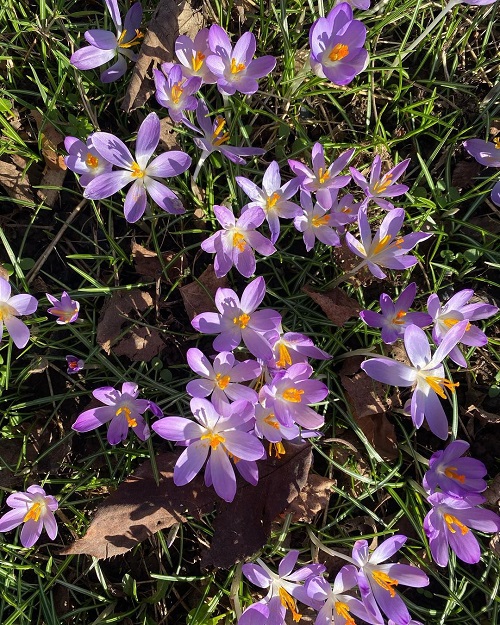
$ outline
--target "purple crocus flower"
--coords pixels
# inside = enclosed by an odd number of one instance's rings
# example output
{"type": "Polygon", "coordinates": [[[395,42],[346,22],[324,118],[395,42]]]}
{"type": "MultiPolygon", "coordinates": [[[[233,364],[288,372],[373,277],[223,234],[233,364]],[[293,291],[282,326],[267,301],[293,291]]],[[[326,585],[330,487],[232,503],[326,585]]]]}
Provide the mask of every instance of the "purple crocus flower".
{"type": "MultiPolygon", "coordinates": [[[[209,28],[203,28],[198,32],[193,40],[184,35],[179,36],[175,43],[175,53],[182,67],[182,73],[187,78],[194,76],[202,78],[202,84],[213,84],[218,81],[206,64],[206,58],[213,53],[209,48],[208,38],[209,28]]],[[[174,63],[163,63],[162,68],[166,73],[170,70],[174,63]]]]}
{"type": "Polygon", "coordinates": [[[24,523],[20,536],[21,544],[27,548],[32,547],[38,540],[44,527],[51,541],[57,537],[58,529],[54,513],[58,508],[58,503],[54,496],[47,495],[42,486],[32,485],[24,492],[15,492],[7,497],[6,502],[12,509],[0,518],[0,532],[9,531],[24,523]]]}
{"type": "Polygon", "coordinates": [[[261,373],[262,367],[257,361],[249,360],[241,362],[237,361],[233,353],[225,351],[220,353],[216,356],[212,365],[206,356],[198,348],[190,348],[186,355],[188,364],[192,370],[203,378],[190,381],[186,387],[186,392],[193,397],[207,397],[212,393],[211,400],[217,411],[223,410],[220,405],[231,401],[244,400],[254,404],[258,403],[258,396],[255,390],[242,384],[243,381],[255,380],[261,373]]]}
{"type": "Polygon", "coordinates": [[[398,299],[394,301],[385,293],[381,294],[380,299],[380,303],[381,313],[377,313],[370,310],[364,310],[359,313],[361,318],[368,326],[376,328],[382,328],[381,333],[381,337],[384,343],[389,344],[393,343],[398,339],[403,337],[406,327],[412,324],[420,327],[424,327],[430,324],[432,320],[429,314],[419,312],[409,313],[408,311],[414,300],[416,293],[416,283],[410,283],[401,293],[398,299]]]}
{"type": "Polygon", "coordinates": [[[110,67],[102,72],[100,78],[103,83],[109,83],[117,80],[125,73],[127,66],[126,57],[135,62],[139,56],[130,49],[143,37],[139,30],[142,19],[142,8],[139,2],[133,4],[126,15],[123,28],[117,0],[104,0],[109,11],[117,31],[116,35],[109,31],[98,29],[86,31],[84,37],[90,45],[80,49],[73,53],[69,62],[78,69],[85,70],[96,68],[118,57],[117,61],[110,67]]]}
{"type": "Polygon", "coordinates": [[[473,564],[479,562],[481,554],[479,543],[469,528],[473,528],[486,533],[500,532],[500,517],[494,512],[476,506],[485,501],[482,496],[475,494],[470,494],[465,498],[450,496],[443,493],[435,493],[426,498],[432,507],[424,520],[424,530],[428,538],[432,556],[438,566],[446,566],[448,562],[448,545],[453,550],[458,558],[466,563],[473,564]]]}
{"type": "Polygon", "coordinates": [[[67,369],[67,373],[72,375],[77,373],[83,369],[85,365],[85,361],[73,355],[66,355],[67,369]]]}
{"type": "Polygon", "coordinates": [[[356,541],[353,548],[352,557],[355,563],[359,567],[358,576],[358,583],[363,603],[370,614],[375,618],[377,623],[382,623],[383,619],[380,610],[397,625],[407,625],[411,618],[405,604],[394,588],[400,584],[415,587],[423,587],[429,585],[429,580],[426,574],[416,567],[404,564],[381,564],[386,560],[391,557],[405,544],[407,537],[403,535],[396,535],[387,539],[375,549],[370,556],[367,541],[363,540],[356,541]]]}
{"type": "Polygon", "coordinates": [[[271,241],[255,230],[264,221],[265,215],[261,207],[255,207],[242,211],[242,215],[236,219],[232,210],[224,206],[213,206],[215,216],[223,228],[212,235],[201,244],[202,249],[209,253],[215,253],[214,270],[217,277],[225,276],[234,265],[241,275],[248,278],[255,273],[256,263],[254,249],[264,256],[271,256],[276,250],[271,241]]]}
{"type": "Polygon", "coordinates": [[[337,247],[341,245],[339,235],[333,228],[333,221],[331,213],[318,202],[314,204],[311,195],[305,191],[301,191],[300,196],[300,201],[302,208],[302,215],[295,217],[294,222],[294,226],[298,231],[303,233],[303,240],[308,252],[314,247],[315,240],[317,239],[326,245],[337,247]]]}
{"type": "Polygon", "coordinates": [[[60,301],[55,297],[47,293],[46,296],[49,301],[53,306],[47,310],[48,313],[57,317],[56,323],[62,325],[74,322],[78,319],[80,305],[78,301],[72,300],[66,291],[63,291],[60,301]]]}
{"type": "Polygon", "coordinates": [[[243,341],[250,352],[257,358],[267,361],[272,357],[272,348],[265,334],[271,331],[277,331],[281,323],[281,315],[272,309],[256,310],[264,298],[266,291],[265,281],[263,277],[256,277],[244,290],[240,301],[237,295],[232,289],[222,288],[218,289],[215,296],[215,304],[219,313],[206,312],[198,315],[191,321],[194,328],[200,332],[210,334],[218,334],[213,343],[213,347],[218,351],[232,351],[243,341]]]}
{"type": "MultiPolygon", "coordinates": [[[[496,137],[491,143],[478,138],[465,141],[463,145],[470,155],[479,163],[488,167],[500,167],[500,137],[496,137]]],[[[491,193],[491,199],[495,205],[500,206],[500,180],[494,186],[491,193]]],[[[461,0],[465,2],[467,0],[461,0]]]]}
{"type": "Polygon", "coordinates": [[[192,94],[198,92],[203,80],[199,77],[184,78],[180,65],[173,65],[169,70],[164,63],[161,67],[163,71],[153,70],[154,79],[156,91],[155,96],[159,104],[167,109],[172,121],[176,122],[180,122],[185,118],[184,110],[196,110],[198,101],[192,94]]]}
{"type": "Polygon", "coordinates": [[[300,179],[297,178],[282,185],[278,162],[273,161],[269,166],[264,173],[261,188],[247,178],[240,176],[236,176],[235,180],[240,187],[245,193],[253,201],[246,205],[243,210],[256,207],[260,207],[264,211],[265,217],[269,225],[271,233],[271,241],[273,244],[277,241],[280,230],[279,218],[292,218],[301,214],[302,210],[298,205],[288,200],[296,193],[300,185],[300,179]]]}
{"type": "Polygon", "coordinates": [[[238,621],[238,625],[284,625],[286,613],[290,609],[294,622],[300,620],[301,616],[298,612],[296,600],[306,596],[302,582],[313,576],[321,575],[325,569],[324,565],[316,564],[310,564],[292,572],[297,562],[299,550],[291,550],[281,561],[278,568],[278,574],[274,573],[259,557],[257,560],[258,564],[249,563],[243,565],[242,572],[249,581],[259,587],[269,589],[266,597],[258,602],[251,605],[245,610],[238,621]]]}
{"type": "Polygon", "coordinates": [[[429,461],[429,469],[425,474],[423,480],[423,487],[431,494],[439,488],[447,495],[463,497],[471,493],[479,493],[487,489],[487,482],[483,479],[487,472],[485,465],[479,460],[468,457],[461,457],[471,447],[467,442],[460,440],[452,441],[444,450],[439,450],[432,455],[429,461]]]}
{"type": "Polygon", "coordinates": [[[407,169],[411,159],[406,159],[391,169],[385,174],[381,176],[381,157],[377,154],[373,161],[371,169],[369,183],[366,179],[357,169],[350,167],[350,171],[354,182],[362,189],[366,196],[365,205],[371,199],[382,208],[389,210],[393,210],[395,206],[384,198],[390,197],[390,198],[402,195],[408,191],[409,186],[395,183],[407,169]]]}
{"type": "MultiPolygon", "coordinates": [[[[453,295],[442,307],[437,293],[430,295],[427,302],[427,307],[434,324],[432,335],[433,339],[438,346],[444,337],[455,324],[465,319],[472,321],[489,318],[498,312],[498,307],[481,302],[471,304],[467,304],[474,294],[473,289],[464,289],[453,295]]],[[[469,346],[483,346],[487,344],[488,338],[482,330],[469,322],[460,343],[469,346]]],[[[459,366],[466,368],[467,363],[459,347],[455,346],[448,356],[459,366]]]]}
{"type": "Polygon", "coordinates": [[[157,405],[147,399],[136,399],[139,393],[137,384],[130,382],[123,382],[121,392],[111,387],[103,387],[96,389],[92,393],[95,398],[106,406],[104,406],[87,410],[80,414],[71,428],[80,433],[87,432],[97,428],[106,422],[111,421],[107,434],[107,440],[112,445],[116,445],[127,438],[130,427],[142,441],[149,439],[150,434],[149,429],[142,415],[148,409],[152,410],[155,416],[163,416],[162,411],[157,405]]]}
{"type": "Polygon", "coordinates": [[[432,233],[414,232],[404,236],[397,236],[404,220],[405,213],[404,209],[394,209],[387,214],[372,240],[371,231],[367,216],[366,207],[361,207],[358,213],[358,224],[361,241],[359,241],[348,231],[345,236],[347,245],[354,254],[364,259],[356,268],[356,272],[366,265],[375,277],[382,279],[387,277],[380,267],[403,270],[412,267],[418,262],[415,257],[406,254],[420,242],[432,236],[432,233]]]}
{"type": "Polygon", "coordinates": [[[28,342],[30,337],[30,332],[28,327],[17,317],[21,315],[27,315],[35,312],[39,303],[33,296],[26,294],[20,294],[11,296],[11,286],[8,281],[0,277],[0,341],[3,335],[3,328],[4,324],[14,343],[20,349],[24,348],[28,342]]]}
{"type": "Polygon", "coordinates": [[[232,502],[236,493],[236,479],[230,457],[237,463],[241,461],[255,461],[265,456],[265,451],[259,440],[247,430],[252,427],[253,407],[248,401],[240,400],[228,406],[227,411],[223,417],[208,400],[201,398],[193,398],[190,403],[191,411],[197,422],[181,417],[166,417],[157,421],[152,425],[152,429],[163,438],[187,446],[177,461],[174,468],[174,483],[179,486],[189,483],[199,472],[210,454],[205,473],[206,484],[213,484],[216,493],[225,501],[232,502]]]}
{"type": "Polygon", "coordinates": [[[206,60],[206,64],[217,80],[217,86],[222,95],[232,95],[237,91],[244,94],[253,94],[259,89],[257,80],[269,74],[274,68],[276,64],[276,58],[272,56],[264,56],[257,59],[253,59],[256,49],[256,40],[254,35],[249,32],[244,33],[233,49],[228,35],[224,29],[215,24],[210,27],[208,38],[210,48],[214,54],[210,55],[206,60]]]}
{"type": "Polygon", "coordinates": [[[273,359],[266,364],[273,369],[285,369],[294,364],[301,362],[307,362],[307,358],[315,358],[321,360],[331,359],[331,355],[315,346],[312,340],[308,337],[299,333],[284,333],[275,332],[269,333],[268,337],[273,349],[273,359]]]}
{"type": "Polygon", "coordinates": [[[340,176],[339,173],[347,166],[355,152],[354,148],[344,152],[328,166],[326,164],[323,146],[319,143],[315,143],[312,149],[312,169],[311,169],[299,161],[293,160],[287,160],[291,170],[300,178],[300,185],[303,190],[312,193],[316,193],[317,200],[323,208],[329,209],[333,203],[332,192],[347,185],[351,179],[351,175],[346,175],[340,176]]]}
{"type": "Polygon", "coordinates": [[[332,9],[326,17],[319,18],[312,26],[309,33],[309,42],[311,50],[310,59],[311,68],[316,75],[322,78],[326,78],[337,85],[347,85],[360,73],[366,68],[369,58],[364,46],[367,30],[361,21],[353,19],[353,12],[349,3],[343,2],[332,9]]]}
{"type": "Polygon", "coordinates": [[[452,349],[461,339],[465,331],[467,321],[461,321],[454,326],[443,340],[432,356],[428,340],[424,330],[412,324],[406,328],[404,335],[404,342],[411,366],[387,357],[369,359],[361,364],[361,368],[371,377],[380,382],[403,387],[412,386],[414,389],[411,401],[411,417],[416,428],[420,428],[425,417],[431,430],[435,435],[444,440],[448,435],[448,421],[444,410],[438,397],[446,399],[445,388],[450,392],[455,392],[455,388],[458,384],[446,379],[442,362],[452,349]]]}
{"type": "Polygon", "coordinates": [[[316,404],[324,400],[329,391],[326,385],[322,381],[309,379],[313,372],[312,367],[305,363],[298,363],[290,366],[286,371],[277,373],[270,384],[264,385],[260,392],[260,399],[267,407],[272,407],[277,419],[284,425],[288,427],[295,422],[308,429],[321,428],[324,424],[324,418],[312,409],[308,404],[316,404]]]}
{"type": "Polygon", "coordinates": [[[278,421],[273,411],[273,407],[268,407],[260,402],[255,405],[255,432],[258,437],[265,439],[270,442],[268,452],[271,457],[274,448],[276,458],[283,456],[286,452],[282,442],[284,440],[294,440],[300,436],[300,431],[297,425],[286,426],[278,421]]]}
{"type": "Polygon", "coordinates": [[[332,202],[330,210],[331,218],[331,226],[336,228],[339,234],[343,234],[345,231],[345,225],[355,222],[357,219],[359,209],[362,204],[354,202],[354,197],[352,194],[348,194],[341,196],[338,195],[338,190],[331,191],[331,200],[332,202]]]}
{"type": "MultiPolygon", "coordinates": [[[[370,0],[347,0],[348,3],[351,7],[356,8],[362,10],[366,10],[370,8],[370,0]]],[[[341,4],[340,0],[335,1],[335,5],[341,4]]]]}
{"type": "Polygon", "coordinates": [[[64,146],[69,155],[64,157],[64,161],[68,169],[80,175],[79,182],[82,187],[86,187],[92,179],[100,175],[111,172],[112,168],[112,164],[110,163],[99,154],[92,144],[92,135],[87,138],[86,143],[74,137],[70,136],[66,137],[64,141],[64,146]]]}
{"type": "Polygon", "coordinates": [[[376,625],[380,624],[368,611],[361,601],[345,593],[358,585],[356,566],[350,565],[342,566],[332,585],[321,576],[310,577],[305,583],[305,591],[311,600],[310,605],[319,610],[315,625],[356,625],[351,613],[366,622],[376,625]]]}
{"type": "Polygon", "coordinates": [[[157,156],[150,164],[149,162],[159,142],[160,136],[160,121],[156,113],[150,113],[143,121],[137,134],[135,159],[122,141],[112,134],[104,132],[96,132],[92,137],[93,144],[99,154],[121,170],[98,176],[87,185],[83,196],[90,199],[101,199],[109,197],[132,182],[125,199],[124,212],[126,220],[130,223],[135,223],[145,212],[148,194],[160,208],[172,214],[181,214],[185,211],[177,195],[157,179],[177,176],[186,171],[191,164],[191,158],[183,151],[169,151],[157,156]]]}

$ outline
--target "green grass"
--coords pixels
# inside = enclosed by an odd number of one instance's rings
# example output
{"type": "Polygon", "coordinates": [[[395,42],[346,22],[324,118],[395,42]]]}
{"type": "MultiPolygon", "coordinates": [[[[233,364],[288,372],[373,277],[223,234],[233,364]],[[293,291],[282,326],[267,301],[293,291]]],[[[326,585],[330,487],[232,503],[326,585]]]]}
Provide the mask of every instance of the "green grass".
{"type": "MultiPolygon", "coordinates": [[[[235,623],[235,603],[243,608],[262,595],[241,578],[241,569],[200,571],[199,554],[213,536],[212,515],[183,524],[172,543],[160,532],[122,557],[100,562],[84,556],[61,556],[60,549],[85,533],[96,506],[153,452],[169,447],[155,438],[143,445],[136,437],[112,449],[107,443],[104,428],[79,436],[70,426],[87,405],[92,389],[133,379],[140,385],[141,395],[158,403],[167,414],[189,414],[185,385],[191,376],[183,355],[190,345],[209,350],[210,342],[190,329],[179,289],[199,276],[210,260],[198,245],[216,226],[211,207],[229,200],[236,209],[246,201],[233,176],[245,175],[259,182],[264,166],[260,160],[239,168],[217,155],[207,159],[196,182],[203,195],[194,196],[188,174],[175,183],[189,212],[181,219],[156,212],[132,227],[124,221],[121,196],[85,204],[36,275],[29,275],[34,262],[55,237],[81,199],[81,190],[70,171],[54,210],[36,202],[2,200],[0,260],[11,270],[14,287],[35,294],[41,305],[30,321],[33,340],[20,352],[5,337],[0,350],[0,489],[5,495],[38,482],[59,499],[59,537],[50,545],[45,533],[36,549],[24,550],[15,531],[0,536],[0,622],[4,625],[91,625],[99,623],[213,625],[235,623]],[[159,299],[136,320],[137,326],[158,327],[169,349],[153,362],[135,362],[103,351],[95,338],[100,312],[113,293],[139,287],[159,299]],[[143,279],[135,273],[130,250],[134,240],[159,253],[172,252],[172,260],[161,260],[166,274],[180,256],[186,257],[181,273],[169,283],[143,279]],[[67,290],[81,302],[81,323],[57,327],[46,313],[45,289],[51,294],[67,290]],[[81,356],[90,365],[80,377],[66,375],[65,354],[81,356]],[[205,210],[205,223],[192,216],[196,207],[205,210]]],[[[397,60],[442,7],[418,0],[388,0],[359,15],[368,28],[369,68],[345,88],[338,88],[300,69],[307,59],[309,26],[319,17],[319,7],[311,2],[254,3],[241,30],[233,3],[213,1],[210,9],[234,39],[249,27],[258,37],[258,53],[278,56],[278,70],[260,83],[262,91],[247,98],[232,97],[226,109],[232,144],[265,146],[267,163],[276,159],[285,172],[287,158],[308,160],[313,143],[320,140],[330,158],[345,148],[357,147],[353,165],[367,171],[375,152],[394,162],[412,158],[405,180],[411,187],[404,201],[408,230],[430,229],[435,236],[417,252],[420,262],[412,271],[394,273],[389,283],[352,281],[342,286],[363,307],[376,308],[382,290],[393,296],[414,279],[419,287],[415,309],[424,309],[429,293],[474,288],[498,302],[499,235],[484,219],[499,223],[488,197],[494,177],[484,172],[461,192],[452,186],[454,167],[464,158],[461,143],[469,137],[488,138],[488,130],[500,114],[498,99],[491,95],[499,63],[494,7],[457,6],[401,66],[397,60]]],[[[436,443],[422,432],[416,435],[400,412],[392,415],[401,451],[396,461],[384,462],[355,422],[338,375],[345,349],[382,349],[377,333],[354,318],[338,329],[300,288],[308,284],[320,291],[343,271],[331,249],[320,245],[307,254],[298,235],[285,220],[275,256],[258,260],[257,275],[264,275],[269,291],[264,304],[282,312],[285,331],[304,332],[334,357],[315,368],[332,392],[320,410],[326,415],[324,437],[315,441],[315,471],[337,479],[328,510],[318,516],[314,531],[327,547],[350,549],[357,538],[375,539],[401,532],[410,534],[404,557],[423,568],[431,578],[430,588],[404,592],[414,618],[430,625],[449,623],[481,625],[498,623],[498,558],[485,546],[481,563],[469,567],[452,557],[446,570],[433,566],[421,524],[429,506],[417,488],[436,443]],[[357,452],[340,450],[329,440],[353,431],[357,452]]],[[[87,28],[113,27],[100,2],[4,0],[0,8],[0,147],[2,160],[17,154],[29,166],[43,166],[41,139],[29,110],[36,109],[63,135],[85,137],[94,129],[107,130],[130,142],[146,112],[160,109],[153,100],[129,116],[119,109],[130,75],[111,85],[100,84],[98,71],[77,72],[69,63],[70,53],[81,46],[87,28]]],[[[293,524],[276,526],[260,557],[278,562],[290,547],[302,549],[301,562],[312,556],[305,524],[293,524]]],[[[500,368],[498,335],[488,319],[489,346],[470,353],[469,384],[491,385],[500,368]]],[[[224,111],[223,100],[213,86],[204,92],[212,111],[224,111]]],[[[178,142],[196,161],[199,155],[187,131],[179,131],[178,142]]],[[[454,404],[453,429],[463,439],[462,405],[454,404]]],[[[239,293],[246,283],[233,271],[229,278],[239,293]]],[[[148,19],[156,2],[143,3],[148,19]]],[[[490,467],[490,477],[500,469],[497,459],[490,467]]]]}

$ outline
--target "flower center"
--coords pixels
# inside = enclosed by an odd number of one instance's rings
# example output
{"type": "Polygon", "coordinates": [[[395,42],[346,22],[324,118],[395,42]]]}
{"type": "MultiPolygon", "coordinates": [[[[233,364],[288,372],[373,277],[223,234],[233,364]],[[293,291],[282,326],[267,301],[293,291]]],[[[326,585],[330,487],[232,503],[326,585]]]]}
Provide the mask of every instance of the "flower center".
{"type": "Polygon", "coordinates": [[[122,43],[124,38],[125,38],[127,31],[125,28],[118,39],[118,47],[125,48],[129,48],[138,43],[140,39],[144,37],[144,34],[142,33],[137,29],[135,31],[135,37],[131,40],[125,43],[122,43]]]}
{"type": "Polygon", "coordinates": [[[181,82],[178,82],[173,85],[171,89],[171,95],[172,101],[176,104],[178,104],[184,90],[181,82]]]}
{"type": "Polygon", "coordinates": [[[269,451],[269,457],[273,457],[273,448],[275,453],[274,452],[275,457],[279,460],[286,453],[283,445],[282,442],[270,443],[268,453],[269,451]]]}
{"type": "Polygon", "coordinates": [[[244,251],[246,247],[246,243],[244,235],[239,232],[235,232],[233,235],[233,247],[237,248],[239,252],[243,252],[244,251]]]}
{"type": "Polygon", "coordinates": [[[406,322],[402,319],[406,316],[407,313],[404,311],[399,311],[396,315],[392,320],[393,325],[394,324],[401,325],[405,323],[406,322]]]}
{"type": "Polygon", "coordinates": [[[389,173],[384,175],[382,179],[374,184],[372,190],[373,193],[376,194],[385,192],[392,183],[393,175],[389,173]]]}
{"type": "Polygon", "coordinates": [[[227,132],[223,134],[219,137],[223,129],[226,124],[226,120],[221,116],[217,116],[215,120],[215,128],[212,135],[212,142],[214,146],[219,146],[228,141],[230,137],[229,133],[227,132]]]}
{"type": "Polygon", "coordinates": [[[465,475],[461,474],[458,474],[457,469],[456,467],[447,467],[444,472],[445,476],[446,476],[451,479],[454,479],[458,481],[463,484],[465,481],[465,475]]]}
{"type": "Polygon", "coordinates": [[[334,605],[335,605],[335,609],[337,614],[345,619],[346,622],[345,625],[355,625],[355,622],[353,618],[349,613],[349,609],[348,605],[340,601],[336,601],[334,605]]]}
{"type": "Polygon", "coordinates": [[[279,429],[279,425],[275,417],[274,413],[269,413],[263,420],[266,424],[275,429],[279,429]]]}
{"type": "Polygon", "coordinates": [[[208,440],[212,450],[216,450],[219,445],[220,444],[225,442],[225,438],[219,434],[217,433],[210,432],[201,436],[201,440],[208,440]]]}
{"type": "Polygon", "coordinates": [[[443,517],[447,525],[449,531],[454,534],[456,531],[453,526],[454,525],[460,529],[462,535],[464,535],[470,530],[454,516],[446,512],[443,517]]]}
{"type": "Polygon", "coordinates": [[[56,308],[52,308],[50,312],[58,317],[58,321],[62,321],[68,323],[72,319],[74,315],[78,313],[78,309],[74,308],[69,310],[61,310],[56,308]]]}
{"type": "Polygon", "coordinates": [[[26,522],[30,520],[34,520],[36,522],[38,521],[42,512],[42,503],[38,502],[33,503],[26,514],[23,519],[23,522],[26,522]]]}
{"type": "Polygon", "coordinates": [[[448,388],[453,394],[455,391],[455,387],[459,387],[459,383],[454,383],[449,380],[445,378],[441,378],[433,376],[425,376],[425,380],[436,394],[440,396],[441,398],[446,399],[446,395],[443,388],[444,387],[448,388]]]}
{"type": "Polygon", "coordinates": [[[6,303],[1,303],[0,306],[0,321],[5,321],[3,320],[8,319],[14,315],[15,315],[16,311],[11,306],[6,303]]]}
{"type": "Polygon", "coordinates": [[[93,169],[97,168],[99,164],[99,160],[98,157],[93,155],[89,152],[86,157],[85,162],[87,166],[93,169]]]}
{"type": "Polygon", "coordinates": [[[236,74],[246,69],[246,68],[245,64],[236,62],[236,59],[232,58],[231,63],[231,72],[232,74],[236,74]]]}
{"type": "Polygon", "coordinates": [[[134,161],[132,164],[131,168],[132,174],[132,178],[143,178],[145,175],[145,171],[140,167],[138,163],[134,161]]]}
{"type": "Polygon", "coordinates": [[[224,390],[227,386],[229,384],[230,380],[231,379],[229,375],[222,376],[222,374],[217,372],[216,377],[216,383],[218,387],[222,390],[224,390]]]}
{"type": "Polygon", "coordinates": [[[347,44],[337,43],[332,49],[328,56],[329,59],[334,62],[341,60],[346,57],[349,53],[349,49],[347,44]]]}
{"type": "Polygon", "coordinates": [[[274,192],[271,196],[267,198],[266,203],[266,209],[268,210],[273,209],[280,198],[281,194],[277,192],[274,192]]]}
{"type": "Polygon", "coordinates": [[[292,613],[293,621],[297,622],[300,620],[302,615],[297,612],[297,608],[295,599],[282,587],[279,587],[279,593],[280,601],[282,605],[285,609],[289,609],[292,613]]]}
{"type": "MultiPolygon", "coordinates": [[[[453,318],[452,318],[448,318],[443,320],[442,321],[446,327],[451,328],[455,325],[461,320],[453,318]]],[[[466,332],[470,330],[471,324],[472,323],[468,322],[466,328],[466,332]]]]}
{"type": "Polygon", "coordinates": [[[247,326],[250,320],[250,316],[244,313],[238,317],[233,317],[233,322],[235,325],[239,325],[240,329],[245,329],[247,326]]]}
{"type": "Polygon", "coordinates": [[[328,225],[330,219],[330,215],[326,214],[327,215],[313,217],[312,222],[313,227],[319,227],[323,226],[328,225]]]}
{"type": "Polygon", "coordinates": [[[194,71],[197,72],[202,68],[205,57],[206,58],[204,54],[200,51],[197,51],[196,54],[193,54],[192,66],[194,71]]]}
{"type": "Polygon", "coordinates": [[[392,586],[397,586],[399,582],[395,579],[391,578],[386,572],[376,570],[372,573],[373,577],[377,584],[383,588],[384,590],[388,590],[390,592],[390,596],[393,597],[397,594],[392,586]]]}
{"type": "Polygon", "coordinates": [[[301,403],[301,397],[304,393],[304,389],[299,389],[292,387],[290,387],[283,392],[282,398],[293,403],[301,403]]]}
{"type": "Polygon", "coordinates": [[[114,414],[118,417],[123,413],[125,416],[128,426],[129,427],[137,427],[137,423],[136,419],[132,418],[131,417],[131,411],[127,406],[123,406],[118,409],[114,414]]]}
{"type": "Polygon", "coordinates": [[[500,137],[496,137],[492,139],[496,149],[500,149],[500,137]]]}
{"type": "Polygon", "coordinates": [[[276,361],[276,367],[280,368],[284,368],[288,365],[292,365],[292,360],[289,352],[286,345],[282,343],[280,343],[278,348],[279,352],[279,360],[276,361]]]}
{"type": "Polygon", "coordinates": [[[391,235],[387,234],[379,241],[375,248],[373,252],[373,256],[379,253],[385,249],[388,245],[392,237],[391,235]]]}
{"type": "Polygon", "coordinates": [[[323,169],[321,166],[318,170],[318,177],[320,184],[324,184],[330,177],[330,173],[329,173],[328,169],[323,169]]]}

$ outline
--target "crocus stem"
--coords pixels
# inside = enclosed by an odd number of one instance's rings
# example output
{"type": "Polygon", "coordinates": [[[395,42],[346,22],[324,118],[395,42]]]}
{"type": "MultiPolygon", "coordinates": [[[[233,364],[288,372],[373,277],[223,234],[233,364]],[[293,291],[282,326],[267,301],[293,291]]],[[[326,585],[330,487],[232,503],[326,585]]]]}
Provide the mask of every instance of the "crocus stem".
{"type": "Polygon", "coordinates": [[[327,285],[328,286],[332,288],[334,288],[354,275],[366,264],[365,261],[363,261],[353,269],[352,270],[341,275],[336,279],[332,282],[327,285]]]}
{"type": "Polygon", "coordinates": [[[196,182],[199,173],[206,159],[210,152],[204,151],[201,155],[198,162],[194,173],[192,179],[193,182],[196,182]]]}
{"type": "Polygon", "coordinates": [[[330,555],[341,558],[355,565],[357,564],[352,558],[342,553],[333,550],[325,546],[314,534],[310,528],[307,528],[310,540],[321,550],[330,555]]]}

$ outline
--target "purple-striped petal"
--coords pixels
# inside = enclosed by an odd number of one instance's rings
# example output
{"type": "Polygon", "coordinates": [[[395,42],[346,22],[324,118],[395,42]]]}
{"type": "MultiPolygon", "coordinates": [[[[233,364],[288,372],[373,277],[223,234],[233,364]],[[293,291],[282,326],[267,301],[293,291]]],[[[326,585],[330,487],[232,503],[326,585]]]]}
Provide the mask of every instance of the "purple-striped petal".
{"type": "Polygon", "coordinates": [[[145,211],[147,203],[147,195],[143,184],[139,182],[135,182],[128,191],[125,198],[124,207],[124,214],[125,218],[128,223],[135,223],[142,217],[145,211]]]}
{"type": "Polygon", "coordinates": [[[24,348],[28,342],[30,337],[30,332],[28,327],[21,320],[13,316],[5,317],[3,320],[7,329],[15,345],[20,349],[24,348]]]}
{"type": "Polygon", "coordinates": [[[196,441],[187,447],[178,459],[174,468],[174,483],[178,486],[184,485],[192,481],[199,472],[205,462],[208,454],[209,448],[204,441],[196,441]]]}
{"type": "Polygon", "coordinates": [[[21,531],[20,539],[23,546],[27,548],[32,547],[37,541],[41,534],[43,527],[43,522],[41,518],[37,522],[32,519],[26,521],[21,531]]]}
{"type": "Polygon", "coordinates": [[[89,70],[101,66],[114,58],[116,54],[116,49],[108,50],[103,50],[90,45],[75,51],[70,58],[70,63],[79,70],[89,70]]]}
{"type": "MultiPolygon", "coordinates": [[[[147,165],[159,143],[160,133],[160,121],[158,115],[152,111],[144,120],[139,128],[137,136],[135,153],[137,162],[141,169],[146,169],[147,165]]],[[[155,175],[150,173],[149,167],[145,175],[155,175]]]]}

